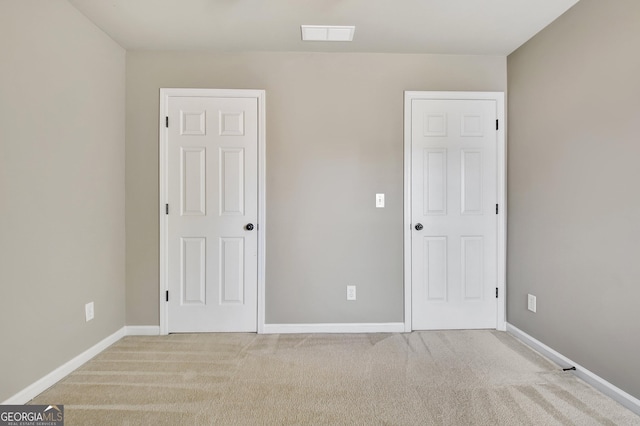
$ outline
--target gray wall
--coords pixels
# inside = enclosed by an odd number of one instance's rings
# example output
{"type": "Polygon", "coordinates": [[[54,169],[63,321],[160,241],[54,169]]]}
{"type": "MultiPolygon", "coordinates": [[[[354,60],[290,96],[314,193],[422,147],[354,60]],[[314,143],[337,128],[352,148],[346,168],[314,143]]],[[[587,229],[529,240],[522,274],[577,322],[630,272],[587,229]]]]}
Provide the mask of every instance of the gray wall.
{"type": "Polygon", "coordinates": [[[640,397],[640,370],[637,363],[640,350],[640,318],[638,306],[640,299],[640,199],[639,195],[640,125],[640,3],[636,0],[582,0],[568,12],[508,57],[509,101],[509,141],[508,316],[509,322],[636,397],[640,397]],[[526,293],[536,294],[538,305],[536,315],[526,310],[526,293]]]}
{"type": "Polygon", "coordinates": [[[124,155],[125,52],[64,0],[2,0],[0,18],[0,346],[0,403],[122,327],[125,319],[124,155]],[[87,324],[84,319],[84,303],[95,301],[95,319],[87,324]]]}
{"type": "Polygon", "coordinates": [[[260,53],[234,54],[127,52],[127,325],[158,325],[158,121],[159,87],[242,88],[267,89],[267,222],[266,323],[359,323],[403,321],[402,223],[403,215],[403,90],[459,90],[504,91],[506,87],[506,57],[383,54],[260,53]],[[357,284],[357,302],[346,302],[346,284],[357,284]],[[377,192],[386,193],[386,209],[375,209],[374,198],[377,192]]]}

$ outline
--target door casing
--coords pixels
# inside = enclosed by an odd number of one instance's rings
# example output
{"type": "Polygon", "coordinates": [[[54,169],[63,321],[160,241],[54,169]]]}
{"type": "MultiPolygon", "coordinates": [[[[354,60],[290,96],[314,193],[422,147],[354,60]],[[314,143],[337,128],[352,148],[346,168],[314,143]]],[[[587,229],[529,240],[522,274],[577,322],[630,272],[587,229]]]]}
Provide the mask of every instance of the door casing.
{"type": "Polygon", "coordinates": [[[266,150],[265,101],[266,92],[263,90],[225,89],[160,88],[159,142],[159,214],[160,236],[159,306],[160,320],[160,335],[168,335],[168,310],[165,296],[168,289],[168,216],[165,210],[165,206],[168,202],[168,136],[165,119],[168,115],[169,98],[174,97],[215,97],[256,98],[258,105],[258,218],[257,229],[258,233],[257,280],[257,333],[264,333],[265,313],[265,253],[266,218],[265,214],[266,150]]]}
{"type": "Polygon", "coordinates": [[[404,96],[404,219],[403,223],[404,235],[404,318],[405,332],[412,332],[412,280],[411,276],[412,260],[412,234],[411,230],[412,182],[411,158],[412,148],[411,132],[412,126],[412,101],[417,100],[491,100],[496,102],[498,123],[497,142],[497,201],[499,205],[497,239],[497,284],[498,292],[497,315],[497,330],[506,331],[506,187],[506,158],[504,92],[463,92],[405,91],[404,96]]]}

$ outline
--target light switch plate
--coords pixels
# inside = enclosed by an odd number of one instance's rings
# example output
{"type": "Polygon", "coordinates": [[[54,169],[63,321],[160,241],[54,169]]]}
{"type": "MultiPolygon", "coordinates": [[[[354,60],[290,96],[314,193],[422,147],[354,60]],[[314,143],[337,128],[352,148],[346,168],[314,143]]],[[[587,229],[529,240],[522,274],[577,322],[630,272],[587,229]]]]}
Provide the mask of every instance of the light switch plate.
{"type": "Polygon", "coordinates": [[[376,208],[384,208],[385,204],[385,194],[381,193],[377,193],[379,194],[376,194],[376,208]]]}
{"type": "Polygon", "coordinates": [[[536,313],[537,307],[537,303],[536,296],[529,294],[528,293],[527,303],[527,307],[529,311],[536,313]]]}
{"type": "Polygon", "coordinates": [[[350,301],[355,301],[356,299],[356,286],[354,285],[348,285],[347,288],[347,300],[350,301]]]}
{"type": "Polygon", "coordinates": [[[94,302],[90,302],[85,305],[85,315],[86,323],[94,318],[94,302]]]}

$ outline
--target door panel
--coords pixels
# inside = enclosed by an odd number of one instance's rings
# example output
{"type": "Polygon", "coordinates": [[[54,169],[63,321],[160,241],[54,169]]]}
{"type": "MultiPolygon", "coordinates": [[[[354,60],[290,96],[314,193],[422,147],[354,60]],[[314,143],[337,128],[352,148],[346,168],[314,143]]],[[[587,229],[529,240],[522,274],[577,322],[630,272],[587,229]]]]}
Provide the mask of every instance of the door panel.
{"type": "Polygon", "coordinates": [[[245,255],[244,242],[244,238],[220,238],[220,259],[218,265],[220,272],[220,288],[221,292],[220,301],[221,304],[242,304],[244,301],[244,261],[245,255]]]}
{"type": "Polygon", "coordinates": [[[424,191],[423,198],[425,206],[424,211],[424,216],[433,215],[443,215],[447,213],[447,151],[444,149],[424,149],[424,165],[425,169],[423,174],[424,178],[424,191]]]}
{"type": "Polygon", "coordinates": [[[195,96],[169,97],[168,110],[169,123],[178,123],[167,128],[167,187],[170,210],[167,237],[169,302],[167,311],[169,332],[257,331],[257,229],[248,230],[246,224],[257,224],[258,154],[258,102],[256,98],[242,98],[195,96]],[[171,206],[180,206],[174,212],[171,206]]]}
{"type": "Polygon", "coordinates": [[[447,299],[448,289],[447,252],[447,237],[422,237],[424,250],[423,267],[424,280],[426,281],[426,299],[429,301],[438,301],[445,302],[447,299]]]}
{"type": "Polygon", "coordinates": [[[482,151],[475,149],[461,149],[461,214],[477,214],[481,215],[483,213],[482,198],[483,193],[482,188],[483,174],[482,151]]]}
{"type": "Polygon", "coordinates": [[[181,147],[180,151],[181,157],[181,211],[181,215],[197,215],[202,216],[206,215],[206,152],[204,147],[186,148],[181,147]]]}
{"type": "Polygon", "coordinates": [[[220,174],[220,179],[218,191],[219,196],[220,216],[244,216],[244,190],[245,186],[244,177],[244,149],[240,148],[221,148],[219,156],[220,162],[219,166],[220,174]]]}
{"type": "Polygon", "coordinates": [[[181,242],[180,285],[181,293],[181,305],[204,305],[206,302],[205,293],[206,281],[206,238],[180,238],[181,242]]]}
{"type": "Polygon", "coordinates": [[[412,100],[411,113],[411,188],[411,234],[412,329],[452,329],[497,328],[497,305],[495,295],[497,284],[497,217],[495,213],[497,198],[497,161],[496,102],[491,100],[412,100]],[[422,225],[422,229],[415,228],[418,223],[422,225]]]}

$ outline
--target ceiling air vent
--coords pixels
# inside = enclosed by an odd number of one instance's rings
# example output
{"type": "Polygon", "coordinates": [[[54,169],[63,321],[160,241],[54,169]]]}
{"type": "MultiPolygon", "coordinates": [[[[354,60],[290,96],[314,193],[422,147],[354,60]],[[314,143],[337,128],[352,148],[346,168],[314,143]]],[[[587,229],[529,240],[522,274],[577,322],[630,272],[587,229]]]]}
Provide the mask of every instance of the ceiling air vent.
{"type": "Polygon", "coordinates": [[[339,26],[317,25],[301,25],[302,39],[304,41],[352,41],[355,30],[355,26],[339,26]]]}

